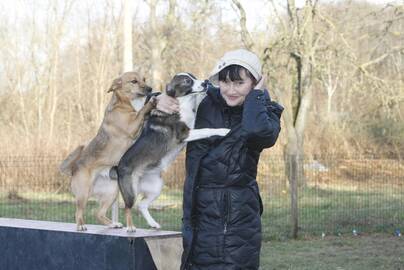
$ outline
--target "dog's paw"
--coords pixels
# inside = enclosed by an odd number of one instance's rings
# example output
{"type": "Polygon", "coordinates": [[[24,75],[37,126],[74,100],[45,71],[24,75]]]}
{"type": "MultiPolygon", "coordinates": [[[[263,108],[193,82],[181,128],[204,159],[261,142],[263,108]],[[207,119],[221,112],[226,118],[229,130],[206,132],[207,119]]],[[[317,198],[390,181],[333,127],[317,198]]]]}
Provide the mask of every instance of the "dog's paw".
{"type": "Polygon", "coordinates": [[[134,226],[128,226],[126,229],[128,233],[132,233],[136,232],[136,227],[134,226]]]}
{"type": "Polygon", "coordinates": [[[123,226],[123,224],[118,222],[114,222],[112,223],[107,227],[114,229],[117,228],[122,228],[123,226]]]}
{"type": "Polygon", "coordinates": [[[154,229],[158,229],[157,230],[161,229],[161,225],[156,222],[149,222],[149,226],[154,229]]]}
{"type": "Polygon", "coordinates": [[[85,225],[77,225],[77,231],[86,231],[87,229],[85,225]]]}
{"type": "Polygon", "coordinates": [[[154,95],[153,98],[152,96],[148,103],[150,103],[151,107],[152,105],[154,109],[155,108],[157,104],[157,99],[154,95]]]}
{"type": "Polygon", "coordinates": [[[226,136],[230,131],[230,129],[222,128],[218,129],[217,130],[218,134],[216,135],[221,136],[226,136]]]}

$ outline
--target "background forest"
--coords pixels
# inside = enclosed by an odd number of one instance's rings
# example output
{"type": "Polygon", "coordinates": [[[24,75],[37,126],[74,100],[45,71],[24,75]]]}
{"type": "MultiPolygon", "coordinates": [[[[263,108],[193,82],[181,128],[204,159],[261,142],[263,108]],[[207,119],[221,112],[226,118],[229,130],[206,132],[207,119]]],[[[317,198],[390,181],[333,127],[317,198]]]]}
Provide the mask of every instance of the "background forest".
{"type": "MultiPolygon", "coordinates": [[[[386,3],[355,1],[307,1],[298,5],[293,1],[260,1],[254,17],[245,12],[247,5],[257,5],[256,1],[240,1],[236,0],[218,1],[199,0],[191,1],[172,0],[166,1],[136,1],[132,19],[132,45],[134,69],[143,72],[155,91],[161,90],[175,73],[183,71],[191,72],[200,78],[206,78],[216,61],[225,51],[242,47],[250,48],[261,57],[271,96],[286,108],[282,121],[283,127],[279,143],[269,151],[273,154],[294,153],[308,156],[325,155],[339,155],[348,156],[367,154],[402,159],[404,154],[404,89],[403,85],[404,63],[404,6],[398,2],[386,3]],[[246,27],[251,20],[255,22],[253,27],[246,27]]],[[[110,97],[106,92],[112,82],[122,71],[123,54],[122,29],[124,14],[123,2],[110,0],[87,0],[39,1],[17,0],[11,9],[7,1],[0,3],[0,138],[0,155],[65,155],[79,144],[95,135],[102,119],[105,107],[110,97]]]]}

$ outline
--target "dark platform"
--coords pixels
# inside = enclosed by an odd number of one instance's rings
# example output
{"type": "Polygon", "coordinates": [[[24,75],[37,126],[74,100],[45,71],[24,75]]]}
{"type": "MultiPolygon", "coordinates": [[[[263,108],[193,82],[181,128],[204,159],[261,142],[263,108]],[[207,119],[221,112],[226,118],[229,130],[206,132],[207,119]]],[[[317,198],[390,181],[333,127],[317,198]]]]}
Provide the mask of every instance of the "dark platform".
{"type": "Polygon", "coordinates": [[[83,269],[112,270],[128,269],[139,270],[152,270],[157,269],[145,240],[149,239],[170,238],[178,239],[182,234],[176,232],[138,229],[135,233],[127,233],[125,229],[109,229],[104,226],[94,225],[87,225],[87,232],[76,232],[76,224],[53,222],[0,218],[0,269],[25,270],[79,270],[83,269]]]}

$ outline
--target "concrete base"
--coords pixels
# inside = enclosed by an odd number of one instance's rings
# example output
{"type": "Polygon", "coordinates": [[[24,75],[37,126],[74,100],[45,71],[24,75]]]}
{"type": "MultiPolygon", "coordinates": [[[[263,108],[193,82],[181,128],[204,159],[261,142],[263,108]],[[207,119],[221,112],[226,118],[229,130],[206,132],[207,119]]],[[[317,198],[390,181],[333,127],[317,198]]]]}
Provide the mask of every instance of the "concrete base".
{"type": "Polygon", "coordinates": [[[113,270],[127,269],[140,270],[160,270],[161,265],[167,265],[164,260],[178,265],[182,247],[177,246],[181,243],[181,233],[175,232],[137,229],[136,233],[127,233],[125,229],[109,229],[104,226],[94,225],[87,225],[87,232],[76,232],[76,224],[53,222],[0,218],[0,269],[27,270],[37,269],[46,270],[78,270],[82,269],[113,270]],[[171,253],[163,249],[171,246],[171,253]],[[148,246],[152,247],[154,260],[148,246]],[[172,250],[177,250],[174,254],[172,250]]]}

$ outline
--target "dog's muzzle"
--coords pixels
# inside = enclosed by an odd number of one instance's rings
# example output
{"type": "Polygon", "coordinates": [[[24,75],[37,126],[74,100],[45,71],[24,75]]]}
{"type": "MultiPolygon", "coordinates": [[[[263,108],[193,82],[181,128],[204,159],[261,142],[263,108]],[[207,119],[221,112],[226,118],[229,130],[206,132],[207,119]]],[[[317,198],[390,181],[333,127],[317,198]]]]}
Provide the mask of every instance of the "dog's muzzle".
{"type": "Polygon", "coordinates": [[[198,94],[206,92],[207,90],[211,85],[209,81],[207,80],[203,81],[200,85],[202,88],[202,90],[199,90],[195,91],[192,89],[188,91],[185,95],[194,94],[198,94]]]}

